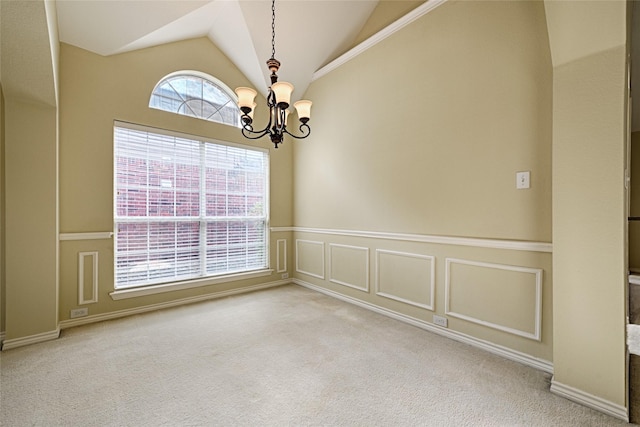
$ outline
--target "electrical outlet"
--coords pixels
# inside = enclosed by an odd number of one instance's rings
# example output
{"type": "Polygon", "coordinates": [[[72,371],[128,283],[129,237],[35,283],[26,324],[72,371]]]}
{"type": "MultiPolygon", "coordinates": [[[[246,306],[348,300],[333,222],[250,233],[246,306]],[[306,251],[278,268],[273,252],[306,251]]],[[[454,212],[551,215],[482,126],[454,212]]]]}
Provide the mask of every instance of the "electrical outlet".
{"type": "Polygon", "coordinates": [[[77,308],[79,309],[74,309],[70,310],[70,318],[74,318],[83,317],[88,315],[88,308],[77,308]]]}
{"type": "Polygon", "coordinates": [[[281,275],[282,279],[288,279],[289,277],[288,273],[284,273],[281,275]]]}
{"type": "Polygon", "coordinates": [[[433,315],[433,323],[436,325],[443,327],[448,327],[448,319],[444,317],[436,315],[433,315]]]}

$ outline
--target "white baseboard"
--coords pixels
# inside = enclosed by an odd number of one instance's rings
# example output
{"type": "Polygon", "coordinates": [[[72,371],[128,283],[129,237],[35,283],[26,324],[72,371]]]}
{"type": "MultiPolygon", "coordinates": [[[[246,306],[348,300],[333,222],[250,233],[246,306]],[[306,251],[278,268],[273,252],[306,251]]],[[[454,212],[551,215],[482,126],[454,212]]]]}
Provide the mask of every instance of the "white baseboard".
{"type": "Polygon", "coordinates": [[[60,329],[58,326],[55,330],[38,334],[17,338],[16,339],[2,340],[2,346],[1,350],[3,351],[12,349],[28,345],[47,341],[59,338],[60,333],[60,329]]]}
{"type": "Polygon", "coordinates": [[[551,362],[528,355],[487,341],[481,340],[465,334],[440,327],[428,322],[418,319],[354,298],[324,288],[299,279],[292,279],[293,283],[319,292],[341,300],[381,314],[457,341],[465,343],[503,357],[523,364],[548,373],[553,374],[553,366],[551,362]]]}
{"type": "Polygon", "coordinates": [[[629,422],[629,414],[627,408],[609,401],[572,387],[558,382],[553,378],[552,378],[550,391],[553,393],[585,406],[586,406],[614,417],[629,422]]]}
{"type": "Polygon", "coordinates": [[[64,329],[128,316],[183,305],[215,299],[255,291],[279,286],[283,285],[290,284],[291,280],[282,280],[269,282],[257,285],[202,295],[198,296],[179,299],[166,302],[128,309],[99,314],[78,318],[64,320],[59,323],[60,329],[64,329]]]}

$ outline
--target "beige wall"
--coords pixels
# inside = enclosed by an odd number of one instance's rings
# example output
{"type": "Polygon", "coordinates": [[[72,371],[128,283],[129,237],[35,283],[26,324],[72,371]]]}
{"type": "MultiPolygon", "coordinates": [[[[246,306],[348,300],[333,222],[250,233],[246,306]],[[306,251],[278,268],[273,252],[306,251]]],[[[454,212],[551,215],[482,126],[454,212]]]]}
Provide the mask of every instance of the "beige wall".
{"type": "Polygon", "coordinates": [[[523,2],[449,2],[311,85],[306,95],[314,101],[313,133],[309,139],[296,145],[294,211],[296,225],[304,226],[538,241],[551,241],[551,65],[542,4],[523,2]],[[532,189],[517,191],[515,185],[515,173],[524,170],[531,171],[532,189]]]}
{"type": "MultiPolygon", "coordinates": [[[[266,140],[250,142],[241,136],[239,129],[219,124],[148,108],[151,92],[158,81],[168,74],[180,70],[195,70],[213,75],[232,88],[250,84],[228,59],[206,37],[109,57],[103,57],[69,45],[62,44],[60,65],[61,93],[60,113],[61,135],[60,215],[61,233],[109,232],[113,230],[113,130],[114,120],[129,122],[227,141],[264,147],[269,146],[266,140]]],[[[281,276],[275,273],[268,277],[217,284],[199,288],[115,301],[108,294],[114,290],[113,269],[113,239],[100,240],[61,241],[60,320],[69,319],[69,311],[78,307],[78,253],[97,251],[99,260],[99,289],[98,302],[86,305],[90,315],[100,315],[214,293],[279,280],[281,276]]],[[[291,191],[291,142],[286,141],[278,150],[271,149],[271,227],[286,227],[292,224],[291,191]]],[[[271,265],[276,266],[276,239],[290,239],[290,232],[276,231],[271,234],[271,265]]],[[[266,122],[265,117],[255,117],[259,123],[266,122]]]]}
{"type": "Polygon", "coordinates": [[[2,235],[4,258],[4,326],[6,334],[3,349],[8,342],[29,342],[57,337],[58,332],[58,124],[56,90],[57,51],[51,47],[58,44],[57,31],[51,31],[52,5],[41,1],[26,2],[2,2],[0,19],[2,70],[4,152],[3,161],[4,231],[2,235]]]}
{"type": "Polygon", "coordinates": [[[305,96],[314,101],[313,133],[308,140],[295,145],[294,225],[306,229],[295,234],[299,244],[297,280],[431,324],[433,314],[448,316],[449,330],[522,353],[533,360],[552,361],[551,253],[524,245],[517,249],[491,249],[491,241],[551,242],[551,155],[552,69],[543,4],[539,2],[448,2],[311,85],[305,96]],[[516,190],[515,172],[531,170],[531,189],[516,190]],[[446,238],[442,244],[419,240],[424,235],[446,238]],[[477,248],[454,237],[480,238],[477,248]],[[541,306],[536,306],[536,277],[540,277],[541,306]],[[533,338],[537,316],[541,317],[539,340],[533,338]]]}
{"type": "Polygon", "coordinates": [[[0,82],[0,334],[4,333],[6,329],[5,322],[6,285],[6,280],[5,276],[6,268],[5,258],[6,254],[5,247],[5,238],[6,233],[5,220],[5,197],[4,160],[5,143],[4,120],[4,96],[0,82]]]}
{"type": "MultiPolygon", "coordinates": [[[[553,171],[554,235],[554,382],[561,387],[568,386],[599,397],[621,408],[626,408],[626,374],[625,317],[627,304],[625,234],[626,215],[624,181],[626,138],[626,48],[622,39],[623,45],[554,67],[554,167],[553,171]]],[[[620,24],[624,26],[625,16],[622,10],[620,24]]]]}
{"type": "Polygon", "coordinates": [[[10,340],[33,335],[52,333],[57,330],[57,273],[58,269],[57,248],[57,130],[56,109],[49,106],[24,102],[6,98],[5,103],[5,204],[6,313],[6,339],[10,340]]]}
{"type": "Polygon", "coordinates": [[[375,34],[390,24],[406,15],[414,9],[425,2],[422,0],[380,0],[376,7],[354,41],[354,45],[362,42],[375,34]]]}
{"type": "Polygon", "coordinates": [[[629,5],[627,1],[568,1],[544,0],[553,64],[556,67],[583,58],[606,51],[623,43],[627,35],[627,29],[626,11],[629,5]]]}

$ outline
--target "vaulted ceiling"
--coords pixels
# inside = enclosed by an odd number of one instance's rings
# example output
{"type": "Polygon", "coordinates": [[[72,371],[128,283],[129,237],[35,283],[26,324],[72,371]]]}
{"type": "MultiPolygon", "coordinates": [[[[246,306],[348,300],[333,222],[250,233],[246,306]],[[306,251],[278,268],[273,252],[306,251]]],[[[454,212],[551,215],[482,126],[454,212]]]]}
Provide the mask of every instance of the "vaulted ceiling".
{"type": "MultiPolygon", "coordinates": [[[[0,1],[0,86],[5,97],[53,106],[57,106],[58,41],[76,46],[103,56],[107,56],[192,38],[207,37],[236,64],[257,90],[265,93],[269,82],[265,61],[271,57],[271,0],[48,0],[0,1]]],[[[364,45],[371,45],[410,22],[446,0],[276,0],[276,58],[281,61],[280,79],[294,84],[293,101],[301,98],[317,70],[353,48],[360,52],[364,45]]]]}
{"type": "MultiPolygon", "coordinates": [[[[94,0],[90,1],[56,0],[56,6],[60,41],[106,56],[181,40],[206,36],[230,58],[260,92],[267,89],[269,82],[265,61],[271,57],[271,31],[272,5],[270,0],[249,1],[245,0],[141,0],[94,0]]],[[[352,47],[358,35],[378,4],[378,0],[339,1],[330,0],[277,0],[276,5],[276,58],[281,61],[280,79],[291,82],[295,87],[294,98],[299,99],[304,93],[315,71],[352,47]]],[[[420,2],[400,2],[413,7],[420,2]]],[[[398,17],[390,16],[391,21],[398,17]]]]}

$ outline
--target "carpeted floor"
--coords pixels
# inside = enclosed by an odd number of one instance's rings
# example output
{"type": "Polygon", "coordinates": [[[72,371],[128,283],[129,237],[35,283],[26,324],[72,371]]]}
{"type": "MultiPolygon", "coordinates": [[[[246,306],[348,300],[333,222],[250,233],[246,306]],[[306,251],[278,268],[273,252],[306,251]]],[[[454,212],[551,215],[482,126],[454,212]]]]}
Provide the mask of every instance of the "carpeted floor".
{"type": "Polygon", "coordinates": [[[614,426],[627,424],[549,393],[550,375],[295,285],[277,288],[65,330],[60,339],[0,353],[0,424],[4,426],[462,426],[614,426]]]}

